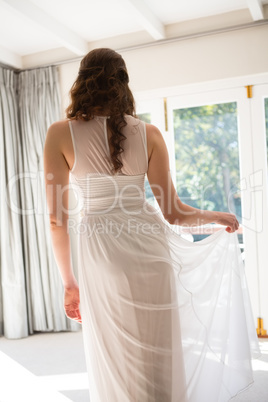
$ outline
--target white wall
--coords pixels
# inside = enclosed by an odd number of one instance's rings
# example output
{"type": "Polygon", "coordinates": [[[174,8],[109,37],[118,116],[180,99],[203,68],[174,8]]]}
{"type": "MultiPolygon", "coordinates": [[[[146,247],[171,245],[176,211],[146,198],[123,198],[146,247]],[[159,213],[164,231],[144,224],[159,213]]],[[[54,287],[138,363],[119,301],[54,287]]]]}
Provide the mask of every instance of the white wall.
{"type": "MultiPolygon", "coordinates": [[[[150,91],[156,89],[203,82],[247,75],[251,75],[268,72],[268,25],[263,25],[250,28],[184,40],[137,49],[120,52],[126,62],[130,77],[130,86],[134,93],[150,91]]],[[[65,63],[60,66],[61,91],[64,102],[64,108],[68,103],[68,92],[78,72],[79,62],[65,63]]]]}

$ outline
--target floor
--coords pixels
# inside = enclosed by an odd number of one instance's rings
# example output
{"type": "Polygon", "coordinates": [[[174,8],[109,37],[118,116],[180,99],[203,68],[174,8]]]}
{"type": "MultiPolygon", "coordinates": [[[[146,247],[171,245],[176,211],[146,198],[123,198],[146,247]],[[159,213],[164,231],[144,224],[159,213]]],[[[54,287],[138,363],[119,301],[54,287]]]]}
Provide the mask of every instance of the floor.
{"type": "MultiPolygon", "coordinates": [[[[0,402],[48,402],[71,402],[90,402],[83,346],[82,333],[80,332],[41,333],[19,340],[9,340],[3,337],[0,338],[0,376],[1,380],[0,391],[0,402]]],[[[262,357],[253,361],[254,375],[255,382],[248,390],[240,394],[230,401],[235,402],[268,402],[268,340],[261,341],[262,357]]]]}
{"type": "MultiPolygon", "coordinates": [[[[10,396],[10,383],[5,393],[3,397],[3,392],[2,381],[0,387],[0,402],[41,402],[40,396],[42,396],[44,390],[52,389],[51,395],[43,395],[44,402],[61,402],[65,401],[82,402],[89,402],[88,382],[87,378],[82,336],[82,331],[77,332],[40,333],[18,340],[10,340],[0,337],[0,351],[21,365],[20,367],[15,367],[16,378],[23,378],[23,385],[27,397],[22,395],[23,390],[20,390],[18,397],[15,393],[12,400],[10,396]],[[34,392],[29,399],[29,388],[32,392],[32,383],[35,383],[35,378],[27,376],[25,372],[21,373],[22,367],[35,376],[40,381],[36,385],[38,396],[34,392]],[[24,386],[25,382],[28,382],[28,386],[24,386]],[[42,386],[42,392],[39,391],[42,386]]],[[[0,377],[2,380],[1,370],[3,356],[0,355],[0,377]]],[[[9,370],[13,376],[14,367],[9,370]]],[[[13,378],[13,383],[17,382],[13,378]]]]}

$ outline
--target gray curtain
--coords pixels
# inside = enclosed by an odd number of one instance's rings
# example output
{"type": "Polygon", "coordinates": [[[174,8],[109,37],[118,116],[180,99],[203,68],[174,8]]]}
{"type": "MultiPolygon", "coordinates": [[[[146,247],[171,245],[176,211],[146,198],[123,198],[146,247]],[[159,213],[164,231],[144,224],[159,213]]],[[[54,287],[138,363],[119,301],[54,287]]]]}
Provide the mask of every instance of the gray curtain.
{"type": "Polygon", "coordinates": [[[49,67],[33,70],[24,71],[17,74],[6,69],[1,72],[12,78],[8,86],[5,78],[1,87],[1,96],[2,102],[1,119],[10,123],[1,124],[1,213],[0,217],[1,227],[1,274],[2,278],[1,309],[1,333],[10,338],[17,338],[24,337],[36,331],[47,331],[78,330],[80,325],[66,318],[63,308],[63,289],[53,253],[50,236],[48,215],[46,206],[43,165],[43,151],[46,133],[49,125],[60,118],[60,103],[58,79],[58,73],[56,67],[49,67]],[[13,175],[18,175],[18,179],[6,191],[4,186],[13,175]],[[2,166],[11,166],[8,172],[2,180],[2,166]],[[5,192],[12,201],[10,205],[2,202],[5,192]]]}
{"type": "Polygon", "coordinates": [[[1,230],[0,237],[0,251],[1,261],[0,272],[1,276],[0,297],[1,306],[0,311],[0,333],[9,338],[15,338],[24,337],[28,335],[25,271],[23,248],[23,240],[22,217],[20,213],[21,205],[21,199],[19,174],[23,172],[21,140],[19,130],[17,103],[17,75],[12,71],[0,68],[0,102],[1,106],[0,113],[0,226],[1,230]]]}

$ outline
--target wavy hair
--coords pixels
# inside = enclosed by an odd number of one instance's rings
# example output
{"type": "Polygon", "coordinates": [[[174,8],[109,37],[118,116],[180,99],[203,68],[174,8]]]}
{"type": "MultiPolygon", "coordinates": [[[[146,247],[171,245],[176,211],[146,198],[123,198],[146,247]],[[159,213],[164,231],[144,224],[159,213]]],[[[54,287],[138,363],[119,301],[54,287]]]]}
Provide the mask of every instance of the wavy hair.
{"type": "Polygon", "coordinates": [[[77,77],[71,88],[70,93],[71,102],[66,110],[67,118],[74,119],[81,119],[87,121],[93,119],[95,115],[108,113],[110,117],[107,121],[108,126],[111,132],[111,137],[109,141],[112,148],[112,152],[111,156],[113,167],[113,174],[121,169],[123,165],[119,156],[124,150],[121,144],[126,138],[122,131],[126,124],[125,115],[130,115],[137,117],[135,111],[135,104],[133,95],[128,85],[129,81],[129,77],[125,63],[121,55],[111,49],[105,48],[99,48],[91,51],[82,59],[77,77]]]}

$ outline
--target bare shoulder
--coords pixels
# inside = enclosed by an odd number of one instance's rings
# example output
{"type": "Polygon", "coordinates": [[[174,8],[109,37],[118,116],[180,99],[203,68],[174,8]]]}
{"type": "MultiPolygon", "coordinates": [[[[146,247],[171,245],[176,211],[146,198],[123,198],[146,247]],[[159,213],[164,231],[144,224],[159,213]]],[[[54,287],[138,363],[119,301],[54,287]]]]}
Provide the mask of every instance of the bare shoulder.
{"type": "Polygon", "coordinates": [[[162,138],[162,135],[160,131],[156,126],[152,125],[153,124],[146,123],[146,132],[148,139],[150,139],[152,141],[157,141],[158,137],[161,136],[162,138]]]}
{"type": "Polygon", "coordinates": [[[54,155],[54,158],[60,157],[63,155],[68,166],[73,166],[74,160],[74,153],[69,124],[69,119],[65,119],[52,123],[47,131],[44,148],[44,156],[47,160],[52,155],[54,155]]]}
{"type": "Polygon", "coordinates": [[[149,159],[150,161],[152,154],[153,150],[154,150],[157,148],[162,148],[164,143],[164,139],[160,130],[155,126],[151,124],[146,123],[146,131],[147,143],[149,159]]]}
{"type": "Polygon", "coordinates": [[[69,121],[68,119],[64,119],[64,120],[57,121],[52,124],[48,129],[48,133],[60,133],[65,132],[69,130],[69,121]]]}
{"type": "Polygon", "coordinates": [[[57,145],[62,146],[66,140],[67,137],[68,139],[70,129],[69,128],[69,121],[70,120],[66,119],[65,120],[61,120],[53,123],[54,124],[51,124],[47,131],[46,138],[46,144],[52,146],[53,146],[57,145]]]}

